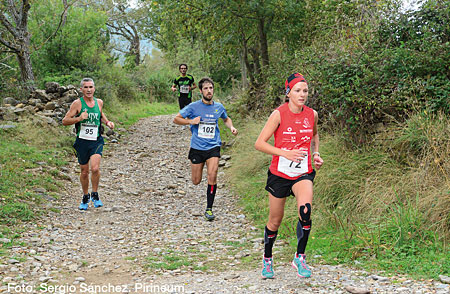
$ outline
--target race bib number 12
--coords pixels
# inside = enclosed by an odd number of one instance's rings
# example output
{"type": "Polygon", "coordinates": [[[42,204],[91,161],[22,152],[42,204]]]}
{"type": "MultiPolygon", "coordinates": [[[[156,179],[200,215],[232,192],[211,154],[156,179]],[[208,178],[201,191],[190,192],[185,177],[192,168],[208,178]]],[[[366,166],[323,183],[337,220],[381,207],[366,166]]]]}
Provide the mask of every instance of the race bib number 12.
{"type": "Polygon", "coordinates": [[[279,157],[278,167],[278,171],[283,173],[290,177],[295,177],[299,176],[308,172],[308,164],[309,156],[307,155],[301,160],[302,161],[297,163],[289,160],[287,158],[280,156],[279,157]]]}

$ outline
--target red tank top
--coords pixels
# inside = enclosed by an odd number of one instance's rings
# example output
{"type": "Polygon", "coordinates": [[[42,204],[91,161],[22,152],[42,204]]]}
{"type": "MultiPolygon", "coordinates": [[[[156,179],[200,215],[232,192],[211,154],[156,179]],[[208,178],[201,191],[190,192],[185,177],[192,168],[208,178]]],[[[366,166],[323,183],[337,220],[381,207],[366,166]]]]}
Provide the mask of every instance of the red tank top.
{"type": "Polygon", "coordinates": [[[280,113],[281,122],[274,134],[275,142],[274,146],[283,150],[301,149],[307,151],[307,156],[299,163],[292,162],[284,157],[273,155],[272,161],[269,169],[272,174],[288,179],[295,180],[304,174],[312,172],[312,167],[310,155],[311,140],[313,136],[314,118],[314,110],[306,106],[303,106],[303,110],[299,113],[294,113],[289,109],[288,102],[277,108],[280,113]]]}

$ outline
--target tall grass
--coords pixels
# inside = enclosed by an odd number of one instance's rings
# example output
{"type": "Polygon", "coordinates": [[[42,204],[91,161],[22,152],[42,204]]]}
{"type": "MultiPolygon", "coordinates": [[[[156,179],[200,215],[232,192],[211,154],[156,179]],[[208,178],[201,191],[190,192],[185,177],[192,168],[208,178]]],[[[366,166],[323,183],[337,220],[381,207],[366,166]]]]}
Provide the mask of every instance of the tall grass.
{"type": "MultiPolygon", "coordinates": [[[[440,274],[450,274],[450,256],[448,249],[450,207],[449,198],[450,186],[448,181],[449,163],[444,159],[449,157],[450,120],[444,116],[436,117],[421,114],[412,117],[405,125],[389,127],[368,146],[352,150],[345,147],[338,135],[321,134],[320,150],[325,162],[315,178],[313,209],[313,228],[308,251],[322,256],[326,263],[352,263],[356,259],[365,267],[401,272],[423,277],[436,277],[440,274]]],[[[248,122],[233,148],[232,167],[229,173],[230,182],[241,200],[243,206],[259,227],[263,228],[268,216],[267,193],[264,189],[269,164],[271,157],[256,151],[253,145],[265,122],[248,122]]],[[[295,203],[291,196],[286,203],[285,218],[278,234],[290,243],[293,251],[295,247],[295,224],[297,215],[295,203]]]]}

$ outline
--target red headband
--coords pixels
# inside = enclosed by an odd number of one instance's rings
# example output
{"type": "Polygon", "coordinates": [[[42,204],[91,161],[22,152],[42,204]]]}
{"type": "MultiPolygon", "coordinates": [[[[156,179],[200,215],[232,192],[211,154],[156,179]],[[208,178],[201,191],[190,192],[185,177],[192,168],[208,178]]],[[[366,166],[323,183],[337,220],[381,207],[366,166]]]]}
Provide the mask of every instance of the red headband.
{"type": "Polygon", "coordinates": [[[306,82],[305,78],[299,73],[295,73],[293,74],[292,74],[286,79],[285,84],[286,95],[290,92],[294,85],[299,82],[306,82]]]}

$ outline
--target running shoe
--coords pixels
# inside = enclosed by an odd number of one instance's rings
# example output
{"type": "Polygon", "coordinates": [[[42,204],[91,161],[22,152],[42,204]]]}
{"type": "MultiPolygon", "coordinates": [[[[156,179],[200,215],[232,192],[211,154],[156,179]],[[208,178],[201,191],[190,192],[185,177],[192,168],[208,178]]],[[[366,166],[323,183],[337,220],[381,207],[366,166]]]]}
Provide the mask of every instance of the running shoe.
{"type": "Polygon", "coordinates": [[[90,195],[89,193],[84,195],[83,194],[83,198],[81,203],[79,207],[79,210],[87,210],[88,208],[88,204],[90,200],[90,195]]]}
{"type": "Polygon", "coordinates": [[[297,270],[297,275],[302,278],[307,278],[311,276],[311,271],[309,267],[307,266],[306,261],[306,255],[302,254],[299,254],[299,255],[296,253],[292,262],[292,266],[297,270]]]}
{"type": "Polygon", "coordinates": [[[204,214],[205,218],[209,221],[211,221],[215,219],[215,217],[213,213],[211,208],[207,208],[204,214]]]}
{"type": "Polygon", "coordinates": [[[91,193],[93,204],[94,202],[94,207],[99,208],[97,207],[102,207],[103,205],[102,201],[99,199],[98,192],[93,192],[91,193]]]}
{"type": "Polygon", "coordinates": [[[274,278],[273,263],[273,257],[267,258],[263,256],[263,266],[261,275],[263,279],[272,279],[274,278]]]}

